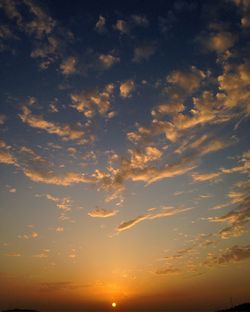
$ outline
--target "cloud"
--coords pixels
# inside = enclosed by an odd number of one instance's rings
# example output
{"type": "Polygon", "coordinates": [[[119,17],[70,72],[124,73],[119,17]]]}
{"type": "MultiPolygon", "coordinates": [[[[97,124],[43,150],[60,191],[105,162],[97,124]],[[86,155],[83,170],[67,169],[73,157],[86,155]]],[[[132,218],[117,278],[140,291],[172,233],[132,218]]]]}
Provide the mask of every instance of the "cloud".
{"type": "Polygon", "coordinates": [[[160,212],[148,213],[138,216],[135,218],[128,221],[121,222],[120,225],[115,229],[119,232],[130,229],[131,228],[137,224],[145,220],[151,220],[160,218],[173,216],[179,213],[185,212],[190,210],[190,208],[177,208],[167,207],[163,207],[160,212]]]}
{"type": "Polygon", "coordinates": [[[56,230],[56,232],[60,232],[58,233],[64,232],[64,228],[62,227],[57,227],[56,230]]]}
{"type": "Polygon", "coordinates": [[[191,93],[195,90],[198,89],[202,81],[206,76],[206,73],[194,66],[192,66],[189,71],[177,70],[173,71],[166,77],[166,81],[171,84],[179,87],[185,91],[191,93]]]}
{"type": "Polygon", "coordinates": [[[11,193],[16,193],[16,188],[12,187],[7,190],[11,193]]]}
{"type": "Polygon", "coordinates": [[[4,124],[6,120],[6,116],[2,114],[0,114],[0,125],[3,125],[4,124]]]}
{"type": "Polygon", "coordinates": [[[23,171],[24,175],[34,182],[49,184],[57,185],[68,186],[72,184],[85,183],[91,183],[92,179],[88,178],[83,174],[76,172],[67,172],[63,174],[57,174],[53,172],[50,172],[42,170],[41,171],[37,169],[31,168],[24,168],[23,171]]]}
{"type": "Polygon", "coordinates": [[[103,67],[103,68],[108,69],[110,68],[117,63],[121,62],[119,57],[116,57],[111,54],[101,54],[98,59],[101,63],[103,67]]]}
{"type": "Polygon", "coordinates": [[[1,151],[0,149],[0,163],[5,164],[16,164],[16,159],[7,151],[1,151]]]}
{"type": "Polygon", "coordinates": [[[219,88],[222,93],[220,95],[222,101],[225,108],[233,110],[234,109],[241,109],[241,116],[246,117],[250,117],[250,107],[249,103],[250,93],[249,86],[250,88],[250,61],[247,59],[243,59],[242,63],[228,63],[224,64],[223,69],[223,73],[220,75],[218,77],[219,88]]]}
{"type": "Polygon", "coordinates": [[[28,7],[30,11],[33,15],[34,17],[32,21],[26,24],[26,28],[28,32],[33,33],[37,38],[41,38],[45,35],[51,34],[54,29],[56,22],[49,16],[44,12],[42,8],[37,5],[32,1],[28,0],[26,0],[25,3],[28,7]]]}
{"type": "Polygon", "coordinates": [[[209,173],[205,173],[201,174],[197,173],[192,174],[192,177],[194,181],[198,182],[202,182],[214,180],[220,176],[222,174],[219,172],[211,172],[209,173]]]}
{"type": "Polygon", "coordinates": [[[42,291],[51,292],[60,291],[69,290],[73,290],[84,287],[90,287],[90,285],[81,285],[75,284],[71,282],[65,281],[67,282],[55,282],[41,283],[40,286],[42,291]]]}
{"type": "Polygon", "coordinates": [[[237,39],[237,37],[233,34],[229,32],[225,31],[223,32],[213,33],[209,35],[209,36],[208,40],[204,41],[204,43],[209,50],[214,51],[218,53],[222,53],[228,49],[234,46],[235,43],[237,39]]]}
{"type": "Polygon", "coordinates": [[[132,180],[133,181],[143,181],[147,183],[148,184],[154,183],[161,180],[166,178],[170,178],[181,175],[195,168],[196,166],[190,159],[186,158],[174,163],[168,164],[163,167],[159,168],[153,167],[147,167],[142,169],[138,169],[130,170],[128,173],[128,178],[132,180]]]}
{"type": "Polygon", "coordinates": [[[247,1],[241,1],[233,0],[234,4],[240,8],[241,16],[241,26],[244,28],[246,28],[250,26],[250,3],[247,1]]]}
{"type": "Polygon", "coordinates": [[[169,116],[174,115],[184,111],[185,110],[185,106],[181,103],[166,103],[156,106],[151,112],[151,114],[152,116],[157,118],[158,116],[171,115],[169,116]]]}
{"type": "Polygon", "coordinates": [[[123,20],[119,19],[118,21],[117,19],[115,26],[114,24],[114,29],[118,31],[123,34],[128,34],[129,32],[129,27],[127,22],[123,20]]]}
{"type": "Polygon", "coordinates": [[[179,274],[181,272],[180,269],[172,267],[169,267],[165,268],[157,269],[155,273],[158,275],[166,275],[175,274],[179,274]]]}
{"type": "Polygon", "coordinates": [[[216,258],[218,264],[222,264],[232,262],[236,262],[243,261],[250,258],[250,245],[242,246],[235,245],[230,248],[227,248],[225,252],[223,254],[216,258]]]}
{"type": "Polygon", "coordinates": [[[230,168],[222,168],[220,169],[222,173],[227,174],[238,173],[247,174],[249,172],[250,168],[250,150],[249,150],[242,154],[242,156],[240,158],[240,165],[230,168]]]}
{"type": "Polygon", "coordinates": [[[21,257],[21,253],[16,252],[13,252],[5,254],[5,256],[10,257],[21,257]]]}
{"type": "Polygon", "coordinates": [[[71,56],[66,59],[61,63],[60,68],[61,72],[65,75],[70,75],[76,72],[76,68],[77,60],[75,57],[71,56]]]}
{"type": "Polygon", "coordinates": [[[41,115],[34,115],[31,111],[27,106],[23,106],[22,108],[22,112],[19,116],[23,123],[27,124],[32,127],[35,128],[43,130],[49,133],[49,134],[53,134],[57,135],[66,141],[71,140],[81,140],[83,139],[85,135],[84,131],[78,129],[68,124],[61,125],[61,124],[50,121],[45,120],[43,116],[41,115]]]}
{"type": "Polygon", "coordinates": [[[132,21],[133,21],[136,26],[144,27],[148,27],[149,26],[149,22],[146,16],[144,15],[137,15],[135,14],[131,16],[132,21]]]}
{"type": "Polygon", "coordinates": [[[141,152],[138,150],[133,150],[129,149],[128,152],[130,155],[130,157],[131,167],[136,168],[143,168],[149,162],[157,160],[162,157],[162,152],[158,149],[155,147],[147,146],[143,152],[141,152]]]}
{"type": "Polygon", "coordinates": [[[105,218],[115,216],[119,211],[120,210],[112,209],[108,209],[96,208],[94,209],[89,212],[88,213],[89,216],[95,218],[105,218]]]}
{"type": "Polygon", "coordinates": [[[136,63],[141,63],[143,61],[149,60],[150,57],[155,53],[156,49],[157,48],[153,45],[145,45],[137,47],[134,49],[134,53],[132,61],[136,63]]]}
{"type": "MultiPolygon", "coordinates": [[[[20,2],[18,1],[7,1],[3,0],[1,4],[4,11],[7,17],[15,22],[18,28],[18,30],[33,38],[32,43],[32,47],[31,58],[39,58],[43,61],[40,64],[40,68],[45,69],[52,63],[57,59],[61,57],[61,40],[58,35],[62,30],[62,29],[58,24],[52,17],[47,14],[43,8],[33,1],[28,0],[20,2]]],[[[70,38],[70,32],[64,30],[64,38],[68,37],[65,41],[70,38]]]]}
{"type": "Polygon", "coordinates": [[[250,258],[250,245],[241,246],[235,245],[231,247],[226,249],[219,255],[210,254],[208,258],[204,263],[210,266],[219,265],[225,265],[229,263],[235,263],[247,260],[250,258]]]}
{"type": "Polygon", "coordinates": [[[62,198],[56,197],[50,194],[46,194],[46,198],[51,201],[56,203],[57,208],[64,210],[65,212],[70,211],[71,211],[72,201],[69,197],[64,197],[62,198]]]}
{"type": "Polygon", "coordinates": [[[100,115],[106,116],[111,106],[110,100],[112,95],[114,91],[114,85],[111,83],[106,85],[102,91],[95,90],[89,91],[84,91],[80,93],[71,94],[72,106],[74,108],[79,112],[83,113],[85,117],[90,118],[94,117],[94,116],[97,111],[100,115]]]}
{"type": "Polygon", "coordinates": [[[106,21],[105,17],[104,17],[100,15],[98,20],[95,26],[95,30],[100,33],[103,33],[105,31],[105,27],[106,21]]]}
{"type": "Polygon", "coordinates": [[[234,237],[240,236],[245,232],[247,231],[247,225],[250,221],[250,198],[245,195],[246,196],[241,198],[241,203],[240,207],[234,210],[233,210],[226,214],[221,216],[210,217],[207,219],[211,222],[226,223],[228,223],[228,227],[226,227],[219,231],[218,235],[222,238],[225,239],[236,236],[234,237]]]}
{"type": "Polygon", "coordinates": [[[130,96],[131,94],[135,89],[135,82],[131,79],[129,80],[128,80],[120,84],[120,93],[121,97],[126,98],[130,96]]]}
{"type": "Polygon", "coordinates": [[[68,186],[72,184],[81,183],[90,183],[94,182],[93,178],[87,176],[83,173],[76,172],[70,171],[62,173],[56,173],[53,165],[46,159],[37,154],[32,150],[23,146],[20,150],[20,154],[18,158],[18,163],[25,176],[31,180],[35,182],[49,184],[68,186]]]}

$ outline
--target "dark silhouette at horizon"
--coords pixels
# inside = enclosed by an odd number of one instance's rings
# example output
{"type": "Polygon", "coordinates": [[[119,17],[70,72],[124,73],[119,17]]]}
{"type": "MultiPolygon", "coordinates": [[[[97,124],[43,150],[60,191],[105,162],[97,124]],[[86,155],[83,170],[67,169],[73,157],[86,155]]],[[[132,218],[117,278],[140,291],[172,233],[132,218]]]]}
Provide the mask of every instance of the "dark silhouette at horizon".
{"type": "Polygon", "coordinates": [[[227,309],[218,310],[217,312],[250,312],[250,303],[245,303],[238,305],[231,308],[227,309]]]}
{"type": "Polygon", "coordinates": [[[14,308],[16,309],[6,310],[2,310],[2,312],[40,312],[38,310],[28,309],[24,309],[14,308]]]}
{"type": "MultiPolygon", "coordinates": [[[[226,309],[222,309],[215,311],[218,312],[250,312],[250,303],[245,303],[226,309]]],[[[17,308],[13,309],[7,310],[2,310],[2,312],[39,312],[41,311],[30,309],[24,309],[17,308]]]]}

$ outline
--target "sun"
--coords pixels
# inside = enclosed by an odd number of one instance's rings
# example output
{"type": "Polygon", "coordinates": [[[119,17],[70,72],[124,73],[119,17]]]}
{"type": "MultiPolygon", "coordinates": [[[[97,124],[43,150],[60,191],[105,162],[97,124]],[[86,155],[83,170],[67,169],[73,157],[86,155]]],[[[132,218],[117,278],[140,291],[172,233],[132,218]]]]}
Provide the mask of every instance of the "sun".
{"type": "Polygon", "coordinates": [[[116,302],[113,302],[112,305],[113,309],[114,308],[117,306],[116,302]]]}

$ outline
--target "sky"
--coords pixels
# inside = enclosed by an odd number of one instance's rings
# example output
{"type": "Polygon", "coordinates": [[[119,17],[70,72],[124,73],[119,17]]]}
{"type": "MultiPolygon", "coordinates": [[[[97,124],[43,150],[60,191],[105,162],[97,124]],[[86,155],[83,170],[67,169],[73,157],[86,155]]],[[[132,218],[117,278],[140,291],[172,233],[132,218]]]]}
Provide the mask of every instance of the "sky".
{"type": "Polygon", "coordinates": [[[37,309],[42,312],[107,311],[141,312],[146,311],[163,312],[213,311],[250,300],[250,234],[249,230],[250,216],[249,178],[250,160],[250,0],[201,1],[197,0],[116,1],[0,0],[0,179],[0,309],[21,308],[37,309]]]}

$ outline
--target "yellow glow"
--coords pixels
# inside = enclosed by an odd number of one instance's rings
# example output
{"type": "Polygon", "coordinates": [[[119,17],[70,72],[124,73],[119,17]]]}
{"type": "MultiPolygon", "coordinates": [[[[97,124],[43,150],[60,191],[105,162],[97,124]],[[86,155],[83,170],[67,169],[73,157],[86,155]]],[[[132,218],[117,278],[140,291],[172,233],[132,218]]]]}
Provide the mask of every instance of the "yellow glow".
{"type": "Polygon", "coordinates": [[[114,302],[112,304],[113,309],[114,308],[118,305],[114,302]]]}

